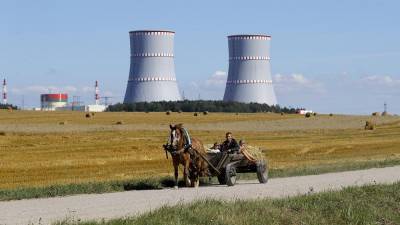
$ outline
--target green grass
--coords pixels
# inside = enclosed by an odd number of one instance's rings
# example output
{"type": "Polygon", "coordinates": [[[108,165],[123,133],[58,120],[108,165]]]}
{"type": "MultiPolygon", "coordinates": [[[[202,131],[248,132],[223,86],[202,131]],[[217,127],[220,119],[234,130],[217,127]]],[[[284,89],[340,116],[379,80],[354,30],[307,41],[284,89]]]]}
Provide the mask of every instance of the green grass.
{"type": "MultiPolygon", "coordinates": [[[[45,187],[24,188],[5,190],[0,190],[0,201],[14,200],[21,199],[39,198],[61,196],[80,194],[102,193],[117,192],[133,190],[141,190],[160,189],[174,186],[174,182],[172,177],[153,177],[155,178],[115,181],[93,182],[74,184],[69,184],[53,185],[45,187]]],[[[387,167],[389,166],[400,165],[400,160],[385,160],[383,161],[373,161],[359,162],[355,163],[351,162],[328,165],[311,166],[300,168],[278,169],[273,169],[269,171],[269,178],[320,174],[324,173],[373,168],[387,167]]],[[[255,174],[241,174],[238,179],[257,179],[255,174]]],[[[209,185],[208,180],[204,179],[203,185],[209,185]]],[[[180,181],[180,186],[183,186],[183,181],[180,181]]],[[[216,178],[211,181],[217,183],[216,178]]]]}
{"type": "Polygon", "coordinates": [[[231,201],[206,200],[170,207],[164,207],[138,217],[118,219],[109,221],[95,222],[89,222],[63,221],[55,224],[60,225],[70,225],[74,224],[87,225],[133,225],[150,224],[154,225],[161,224],[198,224],[196,225],[222,224],[236,225],[243,224],[283,224],[287,225],[294,224],[344,224],[348,225],[375,224],[400,224],[400,183],[396,183],[391,185],[375,185],[359,187],[349,187],[337,192],[328,192],[282,199],[268,199],[244,201],[245,200],[231,201]]]}

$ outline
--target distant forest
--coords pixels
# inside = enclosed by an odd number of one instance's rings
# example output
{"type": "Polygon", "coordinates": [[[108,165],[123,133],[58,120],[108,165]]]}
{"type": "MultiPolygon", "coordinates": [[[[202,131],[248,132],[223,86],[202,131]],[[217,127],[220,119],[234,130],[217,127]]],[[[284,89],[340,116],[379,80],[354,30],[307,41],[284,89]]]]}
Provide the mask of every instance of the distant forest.
{"type": "Polygon", "coordinates": [[[250,103],[228,102],[219,101],[203,100],[199,100],[193,101],[185,100],[183,101],[173,101],[149,102],[131,103],[127,104],[123,103],[119,103],[112,105],[108,107],[107,111],[118,112],[116,111],[137,112],[164,112],[168,111],[179,112],[179,111],[184,112],[231,112],[245,113],[268,112],[281,113],[281,112],[290,114],[291,113],[297,113],[295,108],[280,107],[279,105],[275,105],[269,106],[268,104],[250,103]]]}
{"type": "Polygon", "coordinates": [[[17,108],[18,107],[11,104],[4,104],[0,103],[0,109],[7,109],[11,107],[12,109],[16,110],[17,108]]]}

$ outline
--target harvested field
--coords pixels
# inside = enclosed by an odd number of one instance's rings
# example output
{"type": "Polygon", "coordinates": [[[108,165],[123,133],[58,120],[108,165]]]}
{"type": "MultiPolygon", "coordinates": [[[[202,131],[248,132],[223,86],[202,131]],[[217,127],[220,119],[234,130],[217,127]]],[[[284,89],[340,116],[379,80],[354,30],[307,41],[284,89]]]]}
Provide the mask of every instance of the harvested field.
{"type": "Polygon", "coordinates": [[[192,113],[180,113],[172,112],[169,116],[164,113],[98,113],[90,119],[85,118],[85,113],[77,112],[48,112],[0,111],[0,131],[4,133],[0,137],[0,189],[11,189],[23,187],[39,187],[51,185],[97,181],[122,180],[171,175],[172,170],[171,161],[167,160],[161,146],[166,141],[169,123],[184,123],[193,136],[199,137],[204,143],[222,142],[226,131],[233,131],[236,139],[245,139],[249,145],[259,147],[268,159],[271,168],[282,169],[348,162],[364,162],[372,160],[385,160],[400,159],[400,117],[345,116],[337,115],[333,116],[321,115],[309,118],[297,115],[284,115],[268,113],[245,114],[211,113],[194,117],[192,113]],[[365,120],[374,120],[377,129],[371,131],[364,130],[365,120]],[[122,125],[114,125],[119,121],[123,121],[122,125]],[[58,124],[65,121],[64,125],[58,124]]]}

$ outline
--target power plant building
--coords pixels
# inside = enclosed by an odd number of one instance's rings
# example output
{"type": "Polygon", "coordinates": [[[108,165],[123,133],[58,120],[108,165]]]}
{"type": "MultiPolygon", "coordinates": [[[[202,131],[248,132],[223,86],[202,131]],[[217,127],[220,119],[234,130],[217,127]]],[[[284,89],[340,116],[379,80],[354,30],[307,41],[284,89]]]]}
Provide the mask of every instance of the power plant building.
{"type": "Polygon", "coordinates": [[[174,38],[175,32],[171,31],[155,30],[140,30],[129,32],[130,40],[130,68],[129,77],[124,100],[124,103],[146,102],[163,101],[177,101],[182,99],[179,92],[175,74],[174,55],[174,38]]]}
{"type": "Polygon", "coordinates": [[[227,102],[260,103],[265,103],[269,105],[275,105],[277,102],[272,82],[270,63],[270,44],[271,36],[267,35],[233,35],[228,36],[229,58],[229,68],[225,91],[223,100],[227,102]]]}
{"type": "Polygon", "coordinates": [[[66,107],[68,103],[68,94],[62,93],[58,93],[56,94],[41,94],[40,98],[41,100],[41,110],[44,111],[54,111],[58,108],[62,107],[66,107]]]}

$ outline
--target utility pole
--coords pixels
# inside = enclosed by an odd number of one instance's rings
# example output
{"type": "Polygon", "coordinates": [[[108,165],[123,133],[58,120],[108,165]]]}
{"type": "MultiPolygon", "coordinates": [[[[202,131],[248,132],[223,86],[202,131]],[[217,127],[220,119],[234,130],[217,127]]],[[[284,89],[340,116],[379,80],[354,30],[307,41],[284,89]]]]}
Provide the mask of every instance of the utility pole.
{"type": "Polygon", "coordinates": [[[387,104],[388,103],[384,102],[384,113],[387,113],[387,104]]]}

